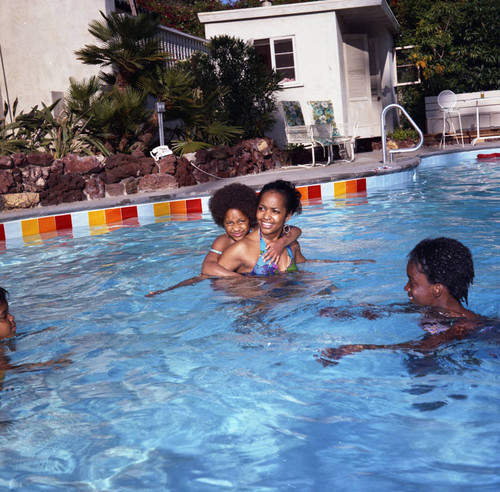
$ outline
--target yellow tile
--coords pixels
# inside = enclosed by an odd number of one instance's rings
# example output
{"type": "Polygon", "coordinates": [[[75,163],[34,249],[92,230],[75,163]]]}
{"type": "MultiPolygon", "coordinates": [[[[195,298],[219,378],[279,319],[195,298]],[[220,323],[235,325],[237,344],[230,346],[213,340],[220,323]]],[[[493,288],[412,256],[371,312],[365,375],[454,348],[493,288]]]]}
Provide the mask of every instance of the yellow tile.
{"type": "Polygon", "coordinates": [[[108,233],[109,231],[108,227],[104,226],[100,225],[102,226],[94,226],[90,228],[89,233],[91,236],[96,235],[100,235],[108,233]]]}
{"type": "Polygon", "coordinates": [[[345,196],[346,192],[346,183],[345,181],[343,182],[335,182],[334,185],[334,194],[335,198],[345,196]]]}
{"type": "Polygon", "coordinates": [[[39,229],[39,223],[37,218],[33,219],[22,220],[21,223],[22,232],[23,236],[28,236],[36,234],[39,234],[40,230],[39,229]]]}
{"type": "Polygon", "coordinates": [[[89,211],[88,213],[89,225],[90,227],[97,226],[101,226],[105,224],[106,224],[105,214],[105,210],[98,210],[96,211],[89,211]]]}
{"type": "Polygon", "coordinates": [[[171,214],[170,207],[170,202],[160,202],[162,203],[157,203],[153,204],[154,210],[154,216],[157,217],[161,216],[170,215],[171,214]]]}

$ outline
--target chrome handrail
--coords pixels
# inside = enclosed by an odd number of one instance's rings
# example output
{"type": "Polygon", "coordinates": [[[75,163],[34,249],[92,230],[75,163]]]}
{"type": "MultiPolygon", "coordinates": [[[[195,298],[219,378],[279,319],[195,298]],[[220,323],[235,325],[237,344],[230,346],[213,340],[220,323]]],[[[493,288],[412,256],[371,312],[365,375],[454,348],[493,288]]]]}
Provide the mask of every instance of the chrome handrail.
{"type": "Polygon", "coordinates": [[[407,112],[400,104],[392,103],[385,107],[382,112],[380,122],[381,125],[382,139],[383,161],[384,165],[387,161],[387,150],[386,133],[385,120],[386,114],[389,109],[395,108],[400,109],[407,118],[415,130],[418,132],[420,139],[419,143],[415,147],[400,149],[389,149],[390,158],[390,162],[393,162],[393,154],[398,153],[411,152],[419,149],[422,145],[424,140],[424,136],[422,132],[407,112]]]}

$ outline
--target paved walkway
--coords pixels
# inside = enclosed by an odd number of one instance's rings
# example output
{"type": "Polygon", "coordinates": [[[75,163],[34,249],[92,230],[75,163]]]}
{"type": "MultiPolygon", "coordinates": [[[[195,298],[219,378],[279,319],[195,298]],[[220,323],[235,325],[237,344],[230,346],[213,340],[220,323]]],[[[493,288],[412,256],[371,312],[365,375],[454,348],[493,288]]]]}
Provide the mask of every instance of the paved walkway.
{"type": "Polygon", "coordinates": [[[21,210],[4,211],[0,213],[0,223],[16,220],[62,214],[78,211],[98,210],[108,208],[208,196],[215,190],[232,182],[241,182],[258,190],[265,184],[276,179],[282,179],[290,181],[299,186],[336,181],[342,181],[370,176],[397,172],[417,166],[420,161],[420,156],[436,154],[493,148],[498,148],[499,142],[474,146],[468,145],[464,147],[453,145],[448,145],[445,151],[435,147],[423,147],[417,151],[402,154],[392,163],[382,164],[382,151],[357,153],[354,162],[340,161],[334,161],[332,165],[326,166],[320,164],[314,167],[308,166],[295,166],[275,169],[258,174],[218,180],[183,188],[92,200],[21,210]]]}

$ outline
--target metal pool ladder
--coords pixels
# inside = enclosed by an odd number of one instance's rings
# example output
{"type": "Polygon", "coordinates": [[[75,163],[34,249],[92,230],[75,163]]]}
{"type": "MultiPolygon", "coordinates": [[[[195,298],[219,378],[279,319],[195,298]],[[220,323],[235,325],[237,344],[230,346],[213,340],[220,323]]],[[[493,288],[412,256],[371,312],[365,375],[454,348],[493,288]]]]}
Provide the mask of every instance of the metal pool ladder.
{"type": "Polygon", "coordinates": [[[386,129],[385,120],[388,110],[393,109],[397,109],[401,110],[416,131],[418,132],[420,140],[416,146],[410,148],[398,149],[389,149],[390,161],[392,164],[393,160],[393,153],[400,153],[411,152],[419,149],[422,145],[424,140],[424,136],[422,132],[407,112],[400,104],[392,103],[385,107],[381,113],[380,122],[382,137],[383,163],[388,163],[387,154],[386,129]]]}

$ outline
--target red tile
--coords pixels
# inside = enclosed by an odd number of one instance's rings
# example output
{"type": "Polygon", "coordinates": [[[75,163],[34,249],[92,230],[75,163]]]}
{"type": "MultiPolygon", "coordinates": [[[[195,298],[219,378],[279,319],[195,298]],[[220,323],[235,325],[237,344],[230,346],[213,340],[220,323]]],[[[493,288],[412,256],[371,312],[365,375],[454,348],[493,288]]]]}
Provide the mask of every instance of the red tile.
{"type": "Polygon", "coordinates": [[[71,214],[63,214],[65,215],[61,215],[55,216],[56,230],[60,231],[61,230],[72,229],[72,219],[71,214]]]}
{"type": "Polygon", "coordinates": [[[5,230],[4,224],[0,224],[0,241],[6,241],[5,230]]]}
{"type": "Polygon", "coordinates": [[[191,199],[186,201],[186,209],[188,214],[195,213],[199,214],[202,213],[202,203],[201,199],[191,199]]]}
{"type": "Polygon", "coordinates": [[[362,179],[360,179],[356,180],[357,186],[357,192],[365,192],[366,190],[366,179],[364,178],[362,179]]]}
{"type": "Polygon", "coordinates": [[[315,185],[311,186],[308,186],[308,199],[311,200],[316,199],[320,199],[322,198],[321,191],[321,186],[319,185],[315,185]]]}
{"type": "Polygon", "coordinates": [[[124,220],[138,217],[137,208],[136,206],[131,206],[129,207],[125,207],[121,208],[121,214],[122,220],[124,220]]]}

